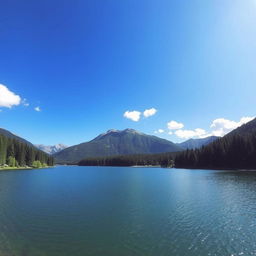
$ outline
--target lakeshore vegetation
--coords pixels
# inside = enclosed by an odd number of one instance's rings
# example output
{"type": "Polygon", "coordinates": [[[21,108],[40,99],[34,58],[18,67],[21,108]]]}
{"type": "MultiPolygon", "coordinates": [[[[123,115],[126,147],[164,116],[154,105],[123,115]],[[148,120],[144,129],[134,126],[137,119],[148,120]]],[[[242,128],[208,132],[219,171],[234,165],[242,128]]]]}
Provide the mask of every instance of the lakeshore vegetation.
{"type": "Polygon", "coordinates": [[[82,160],[78,163],[78,165],[83,166],[156,166],[169,167],[173,167],[174,163],[174,157],[175,153],[161,153],[159,154],[141,154],[114,156],[107,157],[89,158],[82,160]]]}
{"type": "Polygon", "coordinates": [[[166,140],[153,136],[147,135],[132,129],[118,130],[112,130],[100,135],[91,141],[67,148],[52,156],[38,149],[30,143],[4,130],[5,134],[0,134],[0,168],[20,168],[24,167],[29,168],[39,168],[54,165],[54,156],[57,163],[64,164],[72,164],[84,166],[155,166],[197,169],[256,169],[256,119],[255,119],[237,128],[222,138],[210,137],[200,141],[194,140],[188,140],[188,145],[201,143],[199,148],[183,150],[180,146],[166,140]]]}
{"type": "Polygon", "coordinates": [[[197,149],[187,150],[180,152],[165,153],[155,154],[127,155],[108,157],[89,158],[82,160],[77,164],[82,165],[120,166],[147,165],[156,165],[160,166],[181,168],[216,169],[256,169],[256,118],[250,122],[234,130],[230,133],[223,137],[215,140],[207,145],[197,149]]]}
{"type": "Polygon", "coordinates": [[[169,167],[183,168],[204,169],[256,169],[256,132],[251,134],[243,135],[233,134],[217,140],[210,144],[201,148],[174,153],[147,154],[135,155],[127,155],[107,157],[89,158],[80,161],[77,165],[86,166],[123,166],[146,165],[169,167]]]}
{"type": "Polygon", "coordinates": [[[49,166],[54,166],[54,159],[50,156],[42,151],[37,149],[33,146],[13,138],[9,138],[5,136],[0,134],[0,169],[23,168],[39,168],[49,166]]]}

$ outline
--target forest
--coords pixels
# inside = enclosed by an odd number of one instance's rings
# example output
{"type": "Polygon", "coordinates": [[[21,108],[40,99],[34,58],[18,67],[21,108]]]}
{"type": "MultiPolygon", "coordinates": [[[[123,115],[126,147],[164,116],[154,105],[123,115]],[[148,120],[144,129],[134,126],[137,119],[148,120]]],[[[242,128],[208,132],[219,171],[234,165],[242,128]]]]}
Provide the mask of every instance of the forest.
{"type": "Polygon", "coordinates": [[[91,166],[143,166],[147,165],[168,167],[185,168],[215,169],[256,169],[256,131],[245,134],[232,133],[217,140],[206,146],[204,146],[199,149],[190,150],[174,153],[127,155],[107,157],[88,158],[79,162],[78,165],[91,166]]]}
{"type": "Polygon", "coordinates": [[[9,138],[3,135],[0,135],[0,167],[30,167],[37,168],[49,166],[53,166],[54,165],[54,161],[53,157],[52,157],[40,150],[39,150],[32,146],[22,142],[13,138],[9,138]]]}
{"type": "Polygon", "coordinates": [[[83,166],[153,166],[172,167],[174,163],[174,159],[175,153],[161,153],[157,154],[141,154],[114,156],[105,157],[89,158],[82,160],[78,163],[78,165],[83,166]]]}
{"type": "Polygon", "coordinates": [[[181,153],[176,156],[175,161],[175,167],[180,168],[202,168],[207,169],[211,168],[218,169],[251,169],[256,168],[256,132],[240,135],[236,133],[235,134],[231,134],[215,141],[212,143],[199,149],[193,150],[188,150],[181,153]]]}

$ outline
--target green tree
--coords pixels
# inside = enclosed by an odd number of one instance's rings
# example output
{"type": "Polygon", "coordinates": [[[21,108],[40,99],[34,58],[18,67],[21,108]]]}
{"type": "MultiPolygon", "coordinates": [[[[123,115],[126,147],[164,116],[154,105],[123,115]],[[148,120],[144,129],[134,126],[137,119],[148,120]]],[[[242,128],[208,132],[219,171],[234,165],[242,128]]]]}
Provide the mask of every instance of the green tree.
{"type": "Polygon", "coordinates": [[[32,165],[32,167],[37,168],[41,168],[42,166],[41,162],[39,160],[35,160],[32,165]]]}
{"type": "Polygon", "coordinates": [[[9,167],[15,167],[16,165],[16,160],[13,156],[9,156],[7,160],[7,163],[9,167]]]}

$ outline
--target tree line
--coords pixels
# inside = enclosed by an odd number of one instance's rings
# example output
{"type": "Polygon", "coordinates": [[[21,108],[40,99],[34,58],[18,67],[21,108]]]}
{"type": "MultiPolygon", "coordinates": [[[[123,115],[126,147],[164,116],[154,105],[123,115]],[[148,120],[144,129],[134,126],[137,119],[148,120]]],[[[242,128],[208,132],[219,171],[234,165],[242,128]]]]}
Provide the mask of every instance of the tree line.
{"type": "Polygon", "coordinates": [[[78,164],[78,165],[83,166],[155,166],[172,167],[174,163],[174,153],[162,153],[158,154],[142,154],[126,155],[110,156],[106,157],[88,158],[81,160],[78,164]]]}
{"type": "Polygon", "coordinates": [[[0,166],[4,166],[7,165],[10,167],[33,167],[37,168],[45,166],[53,166],[54,162],[54,158],[50,156],[42,151],[37,149],[34,147],[15,139],[6,137],[7,136],[1,135],[0,136],[0,166]]]}
{"type": "Polygon", "coordinates": [[[256,169],[256,132],[251,133],[240,135],[237,133],[231,134],[217,140],[210,144],[199,149],[193,150],[188,150],[180,153],[176,156],[175,161],[175,167],[180,168],[202,168],[207,169],[211,168],[218,169],[256,169]]]}
{"type": "Polygon", "coordinates": [[[215,141],[210,144],[199,149],[189,150],[181,151],[183,152],[171,153],[149,154],[126,155],[106,157],[88,158],[79,162],[78,165],[91,166],[134,166],[139,165],[143,166],[147,165],[158,166],[185,168],[215,169],[256,169],[256,130],[255,132],[239,135],[241,134],[236,133],[228,135],[215,141]]]}

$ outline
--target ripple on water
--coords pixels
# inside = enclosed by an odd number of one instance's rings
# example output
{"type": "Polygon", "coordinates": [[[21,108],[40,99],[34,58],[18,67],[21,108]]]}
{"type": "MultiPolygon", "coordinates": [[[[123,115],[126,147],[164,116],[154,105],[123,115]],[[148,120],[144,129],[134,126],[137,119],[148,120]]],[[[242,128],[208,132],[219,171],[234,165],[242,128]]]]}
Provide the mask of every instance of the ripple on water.
{"type": "Polygon", "coordinates": [[[115,255],[130,256],[153,256],[157,255],[166,256],[173,255],[177,256],[220,255],[256,255],[255,231],[256,221],[256,175],[243,173],[208,171],[171,170],[136,168],[100,168],[78,167],[60,167],[53,171],[35,172],[21,172],[17,175],[13,172],[0,174],[0,256],[64,256],[68,255],[79,256],[115,255]]]}

